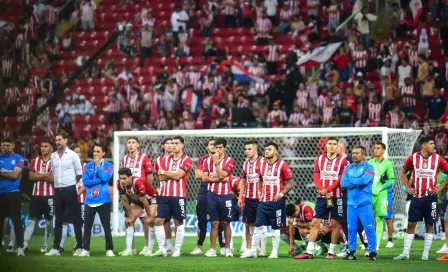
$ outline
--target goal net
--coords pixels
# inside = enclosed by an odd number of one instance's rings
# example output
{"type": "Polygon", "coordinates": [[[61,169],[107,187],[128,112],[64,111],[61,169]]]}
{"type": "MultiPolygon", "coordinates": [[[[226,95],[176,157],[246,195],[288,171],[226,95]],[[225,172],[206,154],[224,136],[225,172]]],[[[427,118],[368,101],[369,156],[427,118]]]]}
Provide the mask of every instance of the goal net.
{"type": "MultiPolygon", "coordinates": [[[[288,162],[294,174],[294,179],[297,183],[296,187],[287,195],[287,202],[293,202],[299,197],[304,200],[314,202],[318,194],[313,182],[313,172],[314,162],[317,156],[325,152],[325,144],[327,137],[334,136],[346,143],[348,153],[356,145],[366,146],[368,158],[371,156],[374,141],[383,141],[387,146],[386,157],[393,162],[395,174],[394,197],[394,218],[395,230],[403,229],[403,223],[406,211],[406,195],[401,189],[401,182],[399,178],[399,173],[406,157],[411,154],[415,143],[421,131],[416,130],[394,129],[379,127],[373,128],[290,128],[268,129],[237,129],[215,130],[128,131],[114,132],[114,145],[113,154],[115,171],[114,176],[113,235],[121,235],[125,233],[124,215],[116,187],[118,176],[117,172],[120,166],[120,161],[126,152],[126,139],[130,136],[137,136],[140,141],[140,151],[146,153],[153,162],[162,153],[161,146],[161,139],[165,136],[182,135],[185,139],[184,152],[193,159],[192,170],[189,175],[187,186],[188,196],[187,207],[186,232],[191,235],[195,235],[197,230],[196,209],[195,200],[201,183],[194,177],[194,172],[199,156],[206,154],[207,139],[214,137],[222,137],[227,139],[228,143],[226,151],[235,161],[234,175],[241,176],[242,166],[245,159],[244,142],[249,139],[256,139],[259,147],[258,153],[263,156],[263,147],[266,142],[271,141],[278,143],[280,148],[279,152],[282,159],[288,162]]],[[[242,234],[242,222],[232,222],[232,229],[235,235],[242,234]]],[[[141,222],[136,222],[136,231],[141,234],[142,228],[141,222]]]]}

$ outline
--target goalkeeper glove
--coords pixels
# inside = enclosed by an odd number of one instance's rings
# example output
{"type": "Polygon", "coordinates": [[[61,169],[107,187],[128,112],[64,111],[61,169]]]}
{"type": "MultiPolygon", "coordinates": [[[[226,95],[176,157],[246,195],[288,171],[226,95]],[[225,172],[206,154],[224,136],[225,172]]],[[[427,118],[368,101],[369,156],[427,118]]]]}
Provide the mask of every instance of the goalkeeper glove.
{"type": "Polygon", "coordinates": [[[378,188],[377,190],[373,192],[373,195],[376,196],[382,191],[382,188],[378,188]]]}

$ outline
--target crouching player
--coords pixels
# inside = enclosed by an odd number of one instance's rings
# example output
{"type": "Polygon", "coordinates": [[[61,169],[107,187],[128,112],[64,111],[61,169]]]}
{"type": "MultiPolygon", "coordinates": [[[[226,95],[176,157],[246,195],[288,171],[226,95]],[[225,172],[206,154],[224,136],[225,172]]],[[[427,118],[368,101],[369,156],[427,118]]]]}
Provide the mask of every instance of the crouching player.
{"type": "Polygon", "coordinates": [[[149,226],[154,224],[157,207],[157,194],[155,189],[151,185],[141,178],[132,177],[132,171],[128,168],[121,168],[119,171],[119,181],[117,185],[117,188],[122,200],[123,207],[127,215],[126,221],[126,248],[124,252],[122,252],[121,256],[132,256],[132,243],[134,235],[134,224],[137,218],[144,212],[146,212],[146,217],[141,218],[143,223],[149,226]],[[130,199],[131,203],[128,203],[130,199]]]}

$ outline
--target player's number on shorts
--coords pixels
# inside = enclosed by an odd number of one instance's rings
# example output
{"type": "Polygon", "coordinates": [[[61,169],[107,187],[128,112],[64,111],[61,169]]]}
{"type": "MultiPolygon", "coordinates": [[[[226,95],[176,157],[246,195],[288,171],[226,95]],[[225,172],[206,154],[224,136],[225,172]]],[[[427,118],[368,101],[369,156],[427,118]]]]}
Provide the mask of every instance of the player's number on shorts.
{"type": "Polygon", "coordinates": [[[52,217],[54,213],[53,199],[48,199],[48,204],[50,211],[51,212],[49,212],[52,217]]]}
{"type": "Polygon", "coordinates": [[[232,216],[232,209],[230,208],[228,208],[228,217],[231,218],[232,216]]]}
{"type": "Polygon", "coordinates": [[[431,205],[432,209],[431,210],[431,217],[435,219],[437,216],[436,217],[437,213],[437,204],[436,202],[432,202],[431,205]]]}
{"type": "Polygon", "coordinates": [[[181,211],[181,216],[184,217],[185,217],[185,207],[184,203],[185,205],[185,200],[183,199],[179,199],[179,203],[181,211]]]}
{"type": "Polygon", "coordinates": [[[282,212],[281,210],[277,210],[276,213],[276,220],[277,226],[281,226],[281,220],[282,212]]]}

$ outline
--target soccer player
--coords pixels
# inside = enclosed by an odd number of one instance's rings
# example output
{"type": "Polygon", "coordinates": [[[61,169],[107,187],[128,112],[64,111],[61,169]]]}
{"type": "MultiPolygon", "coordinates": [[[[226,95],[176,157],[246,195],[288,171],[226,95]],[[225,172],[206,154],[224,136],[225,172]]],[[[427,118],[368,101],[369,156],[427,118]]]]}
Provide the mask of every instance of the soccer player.
{"type": "MultiPolygon", "coordinates": [[[[157,173],[160,167],[161,162],[165,156],[169,156],[172,155],[173,148],[172,137],[170,136],[166,136],[162,139],[161,146],[164,152],[164,154],[157,157],[154,163],[154,173],[157,173]]],[[[172,238],[171,240],[172,235],[170,223],[170,220],[165,220],[164,225],[165,232],[166,236],[166,250],[168,255],[171,255],[173,252],[172,238]]],[[[153,251],[149,249],[147,253],[152,255],[153,251]]],[[[158,191],[160,194],[160,183],[159,186],[159,191],[158,191]]]]}
{"type": "Polygon", "coordinates": [[[257,251],[256,247],[262,238],[263,226],[270,225],[272,229],[273,245],[272,251],[268,258],[274,259],[278,258],[278,250],[281,234],[280,229],[284,227],[286,223],[286,219],[285,202],[284,197],[295,185],[292,172],[289,166],[285,161],[278,159],[278,145],[273,142],[268,142],[265,146],[265,160],[260,166],[260,180],[258,185],[260,202],[258,206],[257,215],[254,232],[252,240],[251,254],[246,257],[251,258],[257,258],[257,251]]]}
{"type": "MultiPolygon", "coordinates": [[[[257,143],[253,140],[245,141],[245,146],[246,160],[243,164],[242,177],[240,184],[240,193],[238,201],[238,205],[243,208],[243,218],[245,225],[246,248],[245,253],[243,251],[241,258],[245,258],[252,253],[249,252],[252,244],[252,236],[254,232],[257,210],[259,201],[258,194],[259,190],[258,185],[260,178],[260,165],[264,162],[264,158],[258,155],[257,143]]],[[[260,251],[259,256],[266,256],[266,250],[260,251]]]]}
{"type": "Polygon", "coordinates": [[[41,248],[41,253],[46,253],[48,249],[48,240],[51,235],[53,212],[53,203],[54,187],[53,185],[54,179],[51,173],[51,163],[50,158],[53,151],[53,144],[48,140],[44,139],[41,143],[40,148],[42,154],[31,161],[29,177],[30,181],[34,182],[31,203],[29,219],[24,234],[24,250],[28,251],[29,242],[34,231],[36,220],[40,220],[43,216],[45,220],[45,229],[44,242],[41,248]]]}
{"type": "Polygon", "coordinates": [[[200,185],[200,190],[199,190],[196,202],[196,206],[198,230],[198,234],[197,247],[189,255],[198,255],[203,254],[202,247],[206,236],[207,226],[207,199],[208,183],[202,181],[204,160],[210,157],[214,154],[214,138],[207,139],[207,155],[200,156],[197,163],[195,171],[195,179],[201,180],[200,185]]]}
{"type": "Polygon", "coordinates": [[[294,251],[299,250],[299,248],[294,241],[298,237],[306,243],[309,241],[309,235],[311,227],[314,214],[314,210],[309,206],[305,203],[303,203],[300,199],[296,201],[296,204],[290,203],[286,206],[286,213],[288,217],[288,227],[284,229],[284,234],[281,235],[282,240],[286,242],[289,246],[288,252],[291,256],[295,257],[294,251]],[[299,237],[296,235],[299,234],[299,237]]]}
{"type": "Polygon", "coordinates": [[[210,250],[206,252],[205,257],[216,257],[216,240],[218,233],[219,225],[221,225],[224,231],[225,241],[225,257],[233,257],[233,254],[230,249],[231,230],[229,222],[231,221],[232,205],[232,190],[230,186],[229,179],[232,176],[234,168],[234,160],[230,157],[226,155],[227,140],[223,138],[217,138],[214,142],[214,154],[204,160],[202,180],[208,183],[207,206],[209,218],[212,223],[212,228],[210,236],[211,246],[210,250]]]}
{"type": "Polygon", "coordinates": [[[106,256],[111,257],[115,256],[113,252],[113,242],[111,233],[110,220],[111,200],[108,187],[109,186],[109,182],[113,175],[113,164],[102,159],[106,153],[105,147],[100,143],[96,143],[93,150],[94,161],[86,164],[83,168],[83,174],[82,183],[87,192],[85,200],[85,220],[83,240],[83,249],[79,256],[80,257],[90,257],[90,239],[95,216],[98,213],[102,225],[104,229],[106,244],[106,256]]]}
{"type": "Polygon", "coordinates": [[[349,252],[344,259],[347,260],[356,260],[355,252],[356,252],[357,241],[358,221],[360,220],[362,225],[365,230],[367,236],[368,244],[369,260],[376,260],[376,236],[374,226],[375,223],[372,211],[372,188],[374,176],[374,167],[364,160],[366,153],[366,149],[362,146],[355,146],[352,150],[353,164],[347,166],[345,169],[341,179],[341,184],[342,188],[346,189],[347,197],[347,206],[348,236],[349,252]]]}
{"type": "MultiPolygon", "coordinates": [[[[139,141],[137,137],[129,137],[126,142],[127,150],[128,154],[123,157],[121,166],[124,168],[128,168],[131,169],[133,177],[139,178],[145,180],[149,185],[153,186],[153,172],[152,163],[148,156],[143,153],[138,151],[140,146],[139,141]]],[[[150,226],[146,224],[143,224],[144,229],[145,241],[145,246],[142,250],[138,255],[145,255],[149,251],[151,255],[154,246],[155,238],[155,231],[154,226],[150,226]]],[[[133,242],[132,250],[134,255],[136,255],[137,251],[133,242]]],[[[117,254],[121,255],[122,251],[117,254]]]]}
{"type": "MultiPolygon", "coordinates": [[[[23,248],[23,232],[21,218],[21,207],[20,182],[22,170],[24,166],[24,160],[21,155],[14,153],[15,143],[14,139],[10,138],[7,138],[2,141],[5,153],[1,156],[0,165],[0,222],[4,222],[5,218],[9,216],[13,222],[17,245],[17,256],[25,256],[23,248]]],[[[0,230],[0,238],[3,238],[3,226],[0,230]]]]}
{"type": "Polygon", "coordinates": [[[310,233],[310,241],[307,246],[306,253],[296,256],[296,259],[313,259],[314,255],[314,247],[317,240],[320,225],[323,219],[331,218],[332,231],[332,241],[326,258],[330,260],[334,258],[335,250],[340,237],[340,223],[344,216],[344,212],[346,203],[340,183],[341,176],[347,163],[347,159],[337,154],[338,139],[331,137],[326,141],[326,154],[320,156],[316,159],[314,169],[314,183],[319,191],[319,195],[316,201],[314,217],[310,233]]]}
{"type": "Polygon", "coordinates": [[[422,256],[422,260],[428,260],[429,251],[431,247],[434,236],[433,231],[433,225],[436,221],[437,209],[437,194],[446,187],[448,183],[448,178],[441,185],[436,187],[437,181],[437,176],[440,170],[448,174],[448,164],[443,157],[435,153],[435,144],[432,136],[424,136],[420,139],[421,151],[410,155],[406,160],[401,171],[401,179],[404,186],[406,187],[407,193],[413,196],[410,204],[407,231],[404,238],[404,249],[402,254],[394,258],[394,260],[408,260],[410,250],[415,233],[415,229],[417,222],[424,219],[426,227],[426,232],[424,240],[424,250],[422,256]],[[407,175],[407,171],[412,171],[412,178],[414,182],[414,188],[410,185],[407,175]]]}
{"type": "Polygon", "coordinates": [[[187,184],[188,175],[191,169],[192,161],[183,151],[184,145],[184,138],[180,136],[174,136],[172,140],[173,148],[173,154],[164,157],[159,166],[158,175],[161,185],[160,193],[158,201],[157,213],[157,217],[155,221],[155,232],[159,248],[160,249],[151,256],[167,256],[165,245],[165,237],[164,222],[173,218],[176,228],[176,235],[175,246],[172,257],[180,257],[185,231],[184,221],[186,218],[187,184]]]}
{"type": "Polygon", "coordinates": [[[147,216],[143,218],[142,223],[148,225],[153,225],[157,207],[157,193],[153,187],[147,182],[141,178],[136,177],[132,175],[132,170],[129,168],[121,168],[119,171],[119,182],[117,186],[126,215],[126,249],[119,255],[124,256],[130,256],[135,255],[132,249],[132,246],[134,238],[134,224],[137,218],[145,211],[147,216]]]}
{"type": "Polygon", "coordinates": [[[377,250],[380,246],[382,235],[384,229],[383,220],[388,214],[388,195],[389,187],[392,192],[392,187],[394,183],[394,172],[392,162],[384,157],[384,153],[386,149],[386,145],[381,142],[375,142],[374,145],[374,152],[373,150],[374,157],[367,162],[374,167],[375,176],[372,189],[373,199],[373,208],[375,215],[376,228],[377,246],[377,250]]]}

